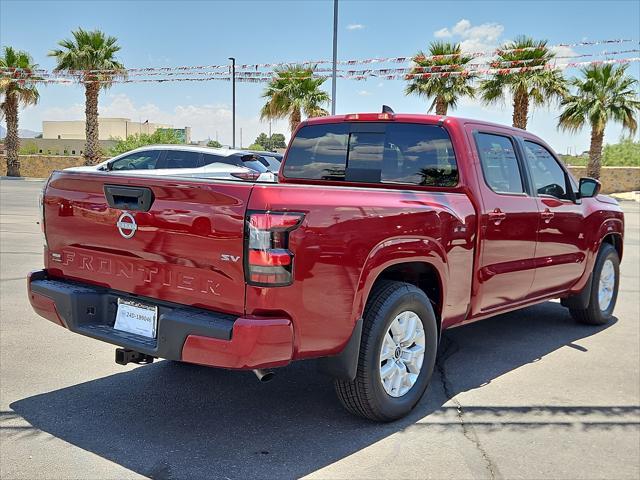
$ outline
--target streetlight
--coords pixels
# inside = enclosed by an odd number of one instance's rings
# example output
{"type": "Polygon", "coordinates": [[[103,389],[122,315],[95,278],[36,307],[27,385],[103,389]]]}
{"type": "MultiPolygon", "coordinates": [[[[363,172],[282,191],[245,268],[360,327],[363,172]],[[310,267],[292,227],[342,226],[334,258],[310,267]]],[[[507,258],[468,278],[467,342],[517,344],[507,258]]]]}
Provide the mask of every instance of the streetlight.
{"type": "Polygon", "coordinates": [[[336,81],[337,73],[336,69],[337,65],[337,36],[338,14],[338,0],[334,0],[334,11],[333,34],[333,53],[332,76],[332,85],[331,108],[331,114],[335,116],[336,104],[336,81]]]}
{"type": "Polygon", "coordinates": [[[235,148],[235,124],[236,120],[235,115],[236,106],[235,93],[235,57],[229,57],[232,63],[231,67],[232,85],[232,148],[235,148]]]}

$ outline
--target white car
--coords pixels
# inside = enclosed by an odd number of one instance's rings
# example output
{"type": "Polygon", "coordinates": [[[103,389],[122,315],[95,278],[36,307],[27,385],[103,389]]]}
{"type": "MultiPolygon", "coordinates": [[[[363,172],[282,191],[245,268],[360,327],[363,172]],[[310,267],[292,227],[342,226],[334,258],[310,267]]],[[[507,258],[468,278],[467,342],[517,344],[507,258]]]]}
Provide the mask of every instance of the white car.
{"type": "Polygon", "coordinates": [[[276,181],[281,155],[269,152],[258,152],[229,149],[220,149],[182,145],[150,145],[127,152],[94,166],[71,167],[65,170],[76,171],[106,171],[116,174],[120,173],[130,175],[135,174],[167,176],[183,176],[203,178],[235,179],[272,182],[276,181]]]}

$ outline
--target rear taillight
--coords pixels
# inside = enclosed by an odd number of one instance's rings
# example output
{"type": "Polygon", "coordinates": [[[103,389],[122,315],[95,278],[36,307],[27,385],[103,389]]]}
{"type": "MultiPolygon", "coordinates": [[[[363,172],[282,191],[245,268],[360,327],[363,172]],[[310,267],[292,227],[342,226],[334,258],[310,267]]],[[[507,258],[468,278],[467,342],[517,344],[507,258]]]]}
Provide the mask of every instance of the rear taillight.
{"type": "Polygon", "coordinates": [[[304,217],[304,213],[292,212],[253,212],[248,214],[246,222],[245,255],[246,268],[245,273],[247,283],[259,286],[280,286],[289,285],[293,278],[293,255],[289,248],[289,233],[300,225],[304,217]]]}
{"type": "Polygon", "coordinates": [[[260,176],[260,172],[251,171],[249,172],[234,172],[230,173],[231,176],[247,181],[256,181],[260,176]]]}

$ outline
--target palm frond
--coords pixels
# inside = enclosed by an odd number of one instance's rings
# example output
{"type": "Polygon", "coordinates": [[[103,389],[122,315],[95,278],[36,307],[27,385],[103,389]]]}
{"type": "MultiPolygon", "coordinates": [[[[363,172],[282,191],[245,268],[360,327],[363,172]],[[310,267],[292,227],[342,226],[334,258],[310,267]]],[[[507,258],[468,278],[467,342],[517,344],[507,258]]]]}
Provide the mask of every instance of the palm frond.
{"type": "Polygon", "coordinates": [[[626,73],[627,65],[617,66],[610,64],[604,65],[592,65],[581,70],[581,77],[573,77],[568,84],[574,89],[574,93],[566,96],[561,103],[562,111],[558,119],[558,126],[565,130],[576,131],[588,123],[596,132],[603,132],[608,121],[614,121],[622,124],[623,128],[633,134],[637,131],[637,116],[640,111],[640,99],[637,93],[638,81],[626,73]]]}
{"type": "Polygon", "coordinates": [[[431,42],[427,55],[422,51],[418,51],[413,58],[414,65],[408,78],[408,82],[405,88],[405,95],[415,94],[433,100],[429,111],[433,110],[437,99],[448,107],[455,107],[460,98],[466,96],[474,97],[475,91],[473,84],[475,76],[471,74],[467,75],[447,75],[419,76],[423,73],[438,72],[459,72],[464,70],[473,57],[463,53],[460,44],[456,44],[442,41],[431,42]],[[440,55],[444,58],[429,58],[440,55]]]}

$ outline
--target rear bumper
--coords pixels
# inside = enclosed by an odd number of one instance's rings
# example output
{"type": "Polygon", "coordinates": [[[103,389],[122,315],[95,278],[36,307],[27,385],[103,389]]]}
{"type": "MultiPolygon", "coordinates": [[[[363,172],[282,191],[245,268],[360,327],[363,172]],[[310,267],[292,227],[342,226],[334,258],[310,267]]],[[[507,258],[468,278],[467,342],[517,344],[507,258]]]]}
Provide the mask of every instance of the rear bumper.
{"type": "Polygon", "coordinates": [[[28,293],[30,302],[35,312],[47,319],[76,333],[156,357],[224,368],[247,369],[283,366],[291,361],[293,353],[293,330],[290,320],[285,318],[244,318],[131,295],[95,286],[48,277],[46,270],[30,272],[28,279],[28,293]],[[149,338],[113,329],[118,298],[133,299],[158,307],[157,338],[149,338]]]}

